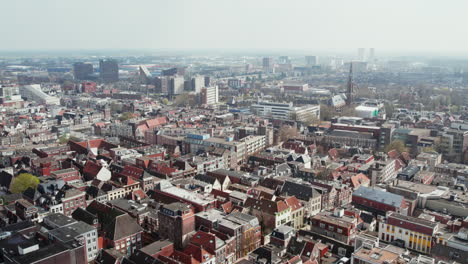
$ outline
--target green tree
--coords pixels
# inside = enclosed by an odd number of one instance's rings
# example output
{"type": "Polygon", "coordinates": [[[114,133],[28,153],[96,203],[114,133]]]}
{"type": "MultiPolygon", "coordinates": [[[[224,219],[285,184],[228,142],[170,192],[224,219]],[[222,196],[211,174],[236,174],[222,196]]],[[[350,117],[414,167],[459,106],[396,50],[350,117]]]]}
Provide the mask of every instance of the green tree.
{"type": "Polygon", "coordinates": [[[167,98],[165,98],[162,100],[162,104],[167,105],[168,105],[169,101],[167,98]]]}
{"type": "Polygon", "coordinates": [[[133,113],[129,112],[124,112],[124,114],[123,112],[119,118],[119,120],[124,121],[131,119],[134,117],[133,113]]]}
{"type": "Polygon", "coordinates": [[[386,115],[388,116],[386,117],[392,117],[394,112],[395,112],[395,108],[393,104],[394,103],[388,102],[387,101],[384,105],[386,115]]]}
{"type": "Polygon", "coordinates": [[[385,152],[388,152],[392,150],[395,150],[400,153],[405,152],[409,151],[408,150],[406,147],[404,142],[400,140],[395,140],[390,143],[390,144],[385,147],[385,152]]]}
{"type": "Polygon", "coordinates": [[[64,144],[68,142],[68,138],[67,135],[64,135],[60,136],[58,140],[60,144],[64,144]]]}
{"type": "Polygon", "coordinates": [[[15,177],[9,190],[13,193],[20,193],[24,192],[27,188],[32,188],[36,189],[40,181],[37,177],[31,174],[27,173],[22,173],[15,177]]]}

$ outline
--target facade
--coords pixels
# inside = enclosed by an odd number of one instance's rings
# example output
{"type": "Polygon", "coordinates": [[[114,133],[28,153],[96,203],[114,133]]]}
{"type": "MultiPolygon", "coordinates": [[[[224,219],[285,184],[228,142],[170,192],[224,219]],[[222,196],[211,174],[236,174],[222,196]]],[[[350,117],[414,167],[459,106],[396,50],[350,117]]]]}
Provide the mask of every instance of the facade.
{"type": "Polygon", "coordinates": [[[218,103],[219,97],[218,90],[218,86],[213,86],[209,87],[201,88],[201,95],[200,93],[201,99],[201,104],[204,105],[214,105],[218,103]]]}
{"type": "Polygon", "coordinates": [[[390,212],[386,217],[381,219],[379,225],[379,237],[382,241],[391,242],[398,240],[403,241],[406,248],[423,253],[428,254],[431,252],[433,238],[438,230],[439,227],[437,222],[430,221],[425,219],[408,216],[393,212],[390,212]]]}
{"type": "Polygon", "coordinates": [[[321,207],[322,202],[320,193],[315,190],[312,186],[308,186],[304,184],[297,183],[289,181],[286,181],[282,187],[281,193],[284,195],[289,195],[294,196],[301,201],[304,206],[305,210],[304,215],[307,216],[311,216],[315,215],[321,211],[322,205],[321,207]]]}
{"type": "Polygon", "coordinates": [[[352,201],[353,205],[364,210],[372,212],[378,215],[385,215],[389,211],[397,212],[407,216],[408,212],[408,209],[403,196],[398,195],[391,193],[375,188],[361,186],[353,192],[352,201]]]}
{"type": "Polygon", "coordinates": [[[176,248],[184,248],[189,242],[189,235],[195,231],[195,216],[190,206],[186,204],[182,203],[173,203],[168,205],[161,207],[158,213],[159,225],[159,233],[162,238],[166,238],[173,242],[176,248]]]}
{"type": "Polygon", "coordinates": [[[303,83],[298,84],[290,83],[286,83],[288,84],[283,84],[282,88],[283,88],[284,93],[295,94],[302,94],[308,90],[308,84],[301,84],[303,83]]]}
{"type": "Polygon", "coordinates": [[[271,57],[264,57],[262,61],[262,64],[264,71],[269,72],[274,70],[273,58],[271,57]]]}
{"type": "Polygon", "coordinates": [[[184,78],[181,76],[172,76],[174,77],[170,77],[170,78],[168,86],[168,94],[172,96],[177,95],[184,93],[184,78]]]}
{"type": "Polygon", "coordinates": [[[395,159],[387,159],[385,160],[380,160],[373,163],[371,169],[370,167],[371,176],[370,174],[371,182],[372,186],[374,186],[378,183],[383,183],[387,182],[392,179],[396,179],[398,171],[396,169],[396,164],[397,160],[395,159]]]}
{"type": "Polygon", "coordinates": [[[119,79],[119,66],[117,61],[112,59],[109,59],[105,60],[100,60],[99,65],[100,74],[100,78],[103,82],[108,83],[117,82],[119,79]]]}
{"type": "Polygon", "coordinates": [[[75,79],[78,80],[85,80],[89,79],[90,75],[93,74],[93,66],[91,63],[87,62],[77,62],[73,64],[73,74],[75,79]]]}
{"type": "Polygon", "coordinates": [[[468,148],[468,130],[454,129],[450,129],[442,135],[441,142],[441,146],[442,154],[448,159],[454,162],[462,163],[463,161],[464,155],[468,148]]]}
{"type": "Polygon", "coordinates": [[[198,92],[199,94],[204,86],[205,88],[204,81],[204,77],[202,76],[194,76],[196,77],[192,77],[191,82],[191,89],[189,90],[193,91],[198,94],[198,92]]]}
{"type": "Polygon", "coordinates": [[[86,200],[85,193],[77,189],[71,189],[64,192],[64,197],[62,198],[63,210],[63,214],[66,216],[71,216],[71,215],[77,208],[86,206],[86,200]]]}
{"type": "Polygon", "coordinates": [[[310,67],[315,66],[319,65],[318,64],[318,56],[305,56],[306,64],[306,66],[310,67]]]}
{"type": "Polygon", "coordinates": [[[290,224],[291,218],[291,208],[283,201],[274,201],[263,199],[255,199],[249,197],[246,201],[244,205],[246,208],[250,208],[250,213],[259,219],[260,224],[266,233],[270,233],[275,228],[281,225],[290,224]]]}
{"type": "Polygon", "coordinates": [[[262,101],[255,104],[252,104],[251,108],[252,112],[258,115],[263,117],[281,120],[292,120],[302,122],[306,122],[316,118],[320,118],[320,105],[307,105],[299,107],[293,106],[293,103],[278,103],[262,101]]]}
{"type": "Polygon", "coordinates": [[[324,211],[312,217],[311,222],[311,231],[318,234],[335,239],[345,244],[350,245],[352,241],[354,244],[354,239],[357,233],[358,219],[344,214],[344,209],[336,209],[334,212],[324,211]]]}

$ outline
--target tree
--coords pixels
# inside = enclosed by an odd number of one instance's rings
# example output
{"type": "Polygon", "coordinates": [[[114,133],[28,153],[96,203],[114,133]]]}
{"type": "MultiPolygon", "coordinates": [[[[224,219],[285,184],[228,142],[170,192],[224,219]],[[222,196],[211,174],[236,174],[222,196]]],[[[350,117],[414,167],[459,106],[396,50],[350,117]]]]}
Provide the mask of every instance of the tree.
{"type": "Polygon", "coordinates": [[[297,136],[297,129],[296,127],[288,126],[284,126],[280,128],[279,132],[279,136],[281,141],[285,141],[296,136],[297,136]]]}
{"type": "Polygon", "coordinates": [[[162,100],[162,104],[167,105],[168,105],[169,101],[167,98],[165,98],[162,100]]]}
{"type": "Polygon", "coordinates": [[[390,144],[385,147],[385,152],[388,152],[392,150],[395,150],[400,153],[405,152],[409,151],[408,150],[406,147],[404,142],[400,140],[395,140],[390,143],[390,144]]]}
{"type": "Polygon", "coordinates": [[[395,108],[393,104],[394,103],[388,102],[387,101],[384,105],[386,115],[388,116],[386,117],[392,117],[394,112],[395,112],[395,108]]]}
{"type": "Polygon", "coordinates": [[[13,193],[20,193],[24,192],[27,188],[32,188],[36,189],[40,181],[37,177],[31,174],[27,173],[22,173],[15,177],[9,190],[13,193]]]}
{"type": "Polygon", "coordinates": [[[120,121],[125,121],[133,118],[134,117],[133,113],[129,112],[124,112],[124,114],[123,112],[119,118],[120,121]]]}

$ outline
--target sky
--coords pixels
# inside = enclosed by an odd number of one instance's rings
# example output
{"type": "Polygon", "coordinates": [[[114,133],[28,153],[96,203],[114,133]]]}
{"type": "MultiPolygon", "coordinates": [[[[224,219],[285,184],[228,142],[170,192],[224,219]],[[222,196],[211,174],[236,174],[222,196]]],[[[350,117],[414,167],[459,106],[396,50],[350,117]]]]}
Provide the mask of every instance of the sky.
{"type": "Polygon", "coordinates": [[[261,50],[354,51],[360,47],[373,48],[377,50],[409,52],[468,53],[468,1],[463,0],[300,0],[28,0],[0,1],[0,50],[110,50],[114,49],[185,50],[261,50]]]}

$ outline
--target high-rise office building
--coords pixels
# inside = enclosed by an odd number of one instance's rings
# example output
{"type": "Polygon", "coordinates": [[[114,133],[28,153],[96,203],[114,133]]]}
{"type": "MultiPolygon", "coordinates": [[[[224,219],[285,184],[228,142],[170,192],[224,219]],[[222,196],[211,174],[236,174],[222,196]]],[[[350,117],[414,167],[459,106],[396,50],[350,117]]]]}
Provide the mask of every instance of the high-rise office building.
{"type": "Polygon", "coordinates": [[[202,88],[205,87],[205,80],[203,76],[194,76],[196,77],[192,77],[191,82],[191,91],[194,91],[196,93],[200,93],[202,88]]]}
{"type": "Polygon", "coordinates": [[[369,51],[368,60],[369,62],[373,62],[375,58],[375,50],[374,48],[370,48],[369,51]]]}
{"type": "Polygon", "coordinates": [[[84,80],[89,79],[89,77],[93,72],[93,66],[91,63],[87,62],[77,62],[73,64],[73,70],[74,78],[78,80],[84,80]]]}
{"type": "Polygon", "coordinates": [[[108,59],[106,60],[100,60],[99,64],[100,70],[100,78],[102,82],[108,83],[117,82],[119,79],[119,68],[118,63],[116,60],[112,59],[108,59]]]}
{"type": "Polygon", "coordinates": [[[180,76],[172,76],[174,77],[170,77],[169,87],[168,91],[170,96],[171,95],[175,95],[182,94],[184,91],[184,86],[185,80],[184,82],[184,77],[180,76]]]}
{"type": "Polygon", "coordinates": [[[265,71],[269,71],[273,69],[273,58],[271,57],[264,57],[263,60],[262,64],[265,71]]]}
{"type": "Polygon", "coordinates": [[[365,60],[365,48],[359,48],[358,51],[358,60],[363,61],[365,60]]]}
{"type": "Polygon", "coordinates": [[[210,76],[205,76],[204,79],[204,85],[205,87],[209,87],[211,82],[211,80],[210,76]]]}
{"type": "Polygon", "coordinates": [[[219,95],[218,88],[217,86],[214,86],[210,87],[206,87],[201,89],[201,95],[200,93],[201,99],[201,104],[206,105],[212,105],[217,104],[219,100],[219,95]]]}
{"type": "Polygon", "coordinates": [[[306,56],[305,58],[306,62],[306,66],[310,67],[318,65],[318,57],[316,56],[306,56]]]}

